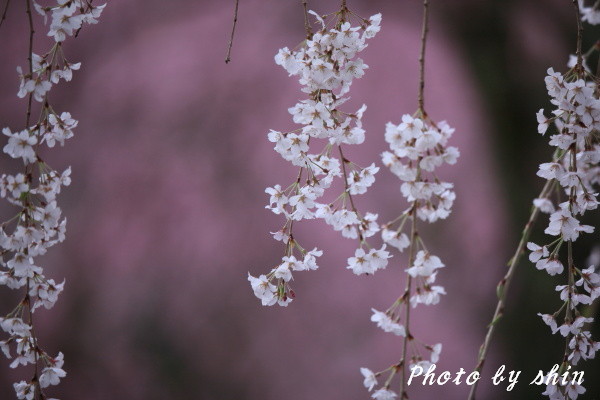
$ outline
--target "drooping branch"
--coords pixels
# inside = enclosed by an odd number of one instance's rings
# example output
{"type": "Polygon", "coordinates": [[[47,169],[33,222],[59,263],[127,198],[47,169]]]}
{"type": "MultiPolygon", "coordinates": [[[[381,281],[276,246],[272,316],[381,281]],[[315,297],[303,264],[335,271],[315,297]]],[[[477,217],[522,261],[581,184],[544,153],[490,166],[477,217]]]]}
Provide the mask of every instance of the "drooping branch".
{"type": "Polygon", "coordinates": [[[429,7],[429,0],[423,0],[423,18],[421,38],[421,46],[419,58],[420,75],[419,78],[418,101],[418,108],[420,112],[424,118],[427,116],[424,107],[424,97],[425,75],[425,57],[427,38],[429,27],[428,29],[429,7]]]}
{"type": "Polygon", "coordinates": [[[235,0],[235,6],[234,11],[232,28],[229,41],[228,44],[227,50],[227,54],[225,59],[225,63],[228,64],[231,60],[231,51],[232,49],[235,32],[238,16],[239,0],[235,0]]]}

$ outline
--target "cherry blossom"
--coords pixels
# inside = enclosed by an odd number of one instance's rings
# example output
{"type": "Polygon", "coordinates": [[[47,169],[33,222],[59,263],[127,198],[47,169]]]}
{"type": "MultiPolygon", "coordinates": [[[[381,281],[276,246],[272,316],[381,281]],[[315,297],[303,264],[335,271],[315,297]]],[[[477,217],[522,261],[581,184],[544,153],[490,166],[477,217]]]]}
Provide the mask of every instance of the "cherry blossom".
{"type": "Polygon", "coordinates": [[[366,368],[362,367],[364,368],[360,368],[360,371],[364,377],[364,381],[363,383],[365,387],[366,388],[370,391],[372,391],[374,387],[374,386],[378,384],[376,376],[370,369],[366,368]]]}
{"type": "Polygon", "coordinates": [[[381,15],[374,16],[353,27],[348,19],[354,14],[344,6],[335,16],[334,26],[328,30],[326,21],[313,11],[309,12],[321,26],[317,32],[310,34],[302,45],[294,50],[285,47],[279,50],[273,59],[291,75],[297,77],[302,91],[309,96],[288,109],[293,121],[303,126],[289,133],[272,130],[266,136],[282,158],[299,168],[298,179],[286,188],[278,184],[264,190],[269,196],[269,203],[266,208],[286,219],[284,226],[274,234],[274,238],[283,242],[286,248],[281,263],[268,273],[257,278],[248,276],[255,294],[264,305],[280,304],[286,306],[295,297],[289,283],[293,280],[292,272],[317,268],[316,257],[323,255],[321,250],[306,251],[294,236],[292,229],[295,222],[311,219],[321,219],[344,237],[360,241],[354,256],[348,259],[348,268],[358,275],[371,274],[385,267],[390,257],[385,245],[378,249],[371,247],[365,240],[379,231],[376,213],[362,213],[355,207],[354,196],[365,194],[375,181],[375,175],[380,169],[373,163],[366,167],[360,167],[346,158],[342,146],[359,144],[365,141],[365,132],[362,126],[362,117],[366,109],[366,104],[353,112],[342,111],[341,105],[345,102],[353,80],[362,77],[368,66],[356,55],[367,47],[366,40],[372,38],[379,30],[381,15]],[[345,190],[333,200],[324,200],[335,179],[341,179],[345,190]],[[314,145],[322,142],[323,148],[314,153],[314,145]]]}
{"type": "MultiPolygon", "coordinates": [[[[73,130],[78,123],[69,112],[56,113],[47,96],[53,86],[62,80],[71,81],[73,72],[78,70],[82,64],[67,62],[61,44],[55,44],[43,55],[34,54],[32,46],[29,53],[30,63],[28,72],[24,72],[22,67],[17,68],[20,81],[17,96],[21,98],[29,96],[26,127],[13,132],[8,126],[1,130],[8,140],[2,151],[12,158],[21,158],[24,164],[24,173],[4,174],[0,177],[0,197],[17,208],[16,216],[3,223],[0,229],[0,245],[2,249],[0,283],[12,289],[24,289],[24,297],[15,308],[4,317],[0,317],[0,327],[10,337],[0,342],[3,354],[12,361],[9,367],[34,364],[33,380],[16,382],[14,387],[17,398],[30,400],[48,398],[44,390],[51,385],[56,385],[67,375],[63,369],[64,357],[62,353],[53,358],[42,349],[34,332],[32,316],[40,306],[49,309],[53,307],[64,288],[65,281],[59,283],[46,277],[44,269],[35,261],[38,256],[46,254],[49,248],[65,240],[66,221],[57,202],[57,197],[62,188],[71,184],[70,167],[61,172],[54,169],[39,156],[39,145],[45,142],[51,149],[57,142],[64,146],[66,140],[73,137],[73,130]],[[31,123],[32,99],[39,103],[39,117],[35,123],[31,123]]],[[[81,28],[83,24],[95,23],[105,5],[95,6],[89,2],[78,0],[59,0],[53,5],[41,6],[33,1],[35,10],[46,18],[47,13],[52,14],[48,35],[61,42],[81,28]]],[[[35,26],[29,26],[33,36],[35,26]]]]}
{"type": "MultiPolygon", "coordinates": [[[[544,233],[553,237],[550,243],[541,245],[531,242],[526,247],[531,251],[529,258],[539,270],[544,270],[550,275],[566,275],[567,284],[559,285],[555,288],[563,302],[562,307],[553,314],[539,314],[545,324],[549,326],[553,334],[561,334],[567,342],[562,369],[567,370],[581,361],[594,357],[598,347],[587,327],[595,320],[581,315],[578,306],[582,304],[589,305],[599,296],[598,285],[600,278],[593,267],[578,269],[572,255],[574,244],[581,235],[594,232],[594,227],[580,223],[581,217],[588,211],[597,209],[598,163],[600,159],[600,146],[594,136],[600,128],[600,103],[595,79],[590,73],[582,55],[571,56],[568,66],[570,70],[565,74],[548,69],[545,83],[553,108],[550,113],[552,117],[546,118],[543,109],[537,113],[538,132],[544,134],[554,126],[557,133],[550,136],[549,145],[555,149],[554,158],[551,162],[541,164],[537,175],[547,180],[556,193],[556,198],[566,197],[568,199],[556,205],[547,197],[534,200],[534,205],[544,212],[550,214],[549,221],[544,233]],[[561,255],[566,260],[563,266],[561,255]]],[[[552,382],[542,394],[552,399],[575,399],[586,390],[580,383],[557,384],[552,382]]],[[[598,23],[596,6],[589,8],[580,0],[578,5],[582,20],[594,24],[598,23]]]]}

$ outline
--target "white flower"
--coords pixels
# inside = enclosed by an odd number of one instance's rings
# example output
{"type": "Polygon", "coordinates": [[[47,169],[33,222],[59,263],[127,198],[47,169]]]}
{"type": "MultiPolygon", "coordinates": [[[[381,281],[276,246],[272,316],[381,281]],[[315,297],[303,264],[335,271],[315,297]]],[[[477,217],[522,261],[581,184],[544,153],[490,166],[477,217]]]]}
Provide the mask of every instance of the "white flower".
{"type": "Polygon", "coordinates": [[[377,222],[378,215],[373,213],[367,212],[363,219],[361,225],[360,223],[360,228],[362,232],[364,238],[370,237],[376,234],[380,230],[379,226],[377,222]]]}
{"type": "Polygon", "coordinates": [[[412,277],[421,276],[427,277],[431,275],[438,269],[444,267],[444,264],[441,262],[440,258],[422,250],[420,250],[416,255],[414,263],[412,267],[406,270],[412,277]]]}
{"type": "MultiPolygon", "coordinates": [[[[565,394],[560,390],[558,385],[549,384],[546,388],[542,395],[548,396],[550,400],[563,400],[567,399],[569,400],[573,400],[577,399],[578,395],[585,393],[586,389],[582,386],[576,383],[570,382],[565,386],[560,385],[560,387],[564,388],[566,392],[565,394]]],[[[544,381],[546,381],[548,377],[544,377],[544,381]]]]}
{"type": "Polygon", "coordinates": [[[600,275],[594,272],[596,267],[592,266],[588,268],[581,271],[581,277],[575,284],[578,286],[583,286],[584,290],[590,294],[590,300],[593,301],[600,296],[600,275]]]}
{"type": "Polygon", "coordinates": [[[375,375],[370,369],[362,367],[360,370],[361,373],[364,377],[364,381],[363,383],[365,387],[369,391],[371,391],[374,387],[374,386],[378,384],[377,379],[375,375]]]}
{"type": "Polygon", "coordinates": [[[565,172],[564,168],[561,164],[554,162],[546,163],[540,164],[539,169],[537,175],[548,180],[553,179],[558,179],[563,176],[565,172]]]}
{"type": "Polygon", "coordinates": [[[538,313],[537,315],[541,317],[544,323],[550,327],[553,333],[555,333],[558,329],[556,320],[553,315],[548,314],[544,314],[538,313]]]}
{"type": "Polygon", "coordinates": [[[45,207],[41,208],[36,208],[33,213],[34,218],[41,224],[47,233],[56,227],[61,216],[61,210],[57,205],[56,201],[50,201],[45,207]]]}
{"type": "Polygon", "coordinates": [[[47,309],[52,308],[56,302],[59,294],[63,291],[65,281],[57,285],[53,279],[50,279],[45,282],[39,283],[33,287],[30,291],[30,296],[37,296],[37,299],[33,306],[32,310],[33,310],[42,305],[47,309]]]}
{"type": "Polygon", "coordinates": [[[95,6],[90,6],[90,7],[87,12],[82,14],[82,21],[83,23],[92,24],[96,24],[97,20],[100,16],[103,10],[106,6],[106,4],[101,4],[103,5],[95,6]]]}
{"type": "Polygon", "coordinates": [[[315,248],[314,249],[306,253],[302,264],[309,270],[314,270],[318,269],[318,266],[316,262],[316,257],[321,257],[323,253],[324,252],[315,248]]]}
{"type": "Polygon", "coordinates": [[[381,13],[379,13],[374,15],[369,18],[369,24],[366,30],[365,31],[365,37],[367,38],[371,38],[375,36],[380,30],[380,25],[382,17],[381,13]]]}
{"type": "Polygon", "coordinates": [[[565,188],[569,188],[577,186],[579,184],[579,180],[580,178],[578,173],[576,172],[566,172],[559,178],[558,179],[560,184],[565,188]]]}
{"type": "Polygon", "coordinates": [[[598,206],[597,193],[582,192],[576,197],[574,210],[575,214],[582,214],[586,211],[596,209],[598,206]]]}
{"type": "Polygon", "coordinates": [[[564,270],[563,264],[559,260],[555,258],[543,258],[536,262],[536,268],[539,270],[546,270],[549,275],[561,274],[564,270]]]}
{"type": "Polygon", "coordinates": [[[586,391],[585,387],[571,381],[567,385],[567,391],[568,397],[572,400],[578,399],[577,398],[579,394],[584,394],[586,391]]]}
{"type": "Polygon", "coordinates": [[[582,21],[585,21],[592,25],[596,25],[600,24],[600,10],[597,9],[597,7],[584,7],[584,0],[578,0],[579,5],[582,16],[582,21]]]}
{"type": "Polygon", "coordinates": [[[455,147],[452,146],[445,148],[444,152],[442,155],[444,162],[451,165],[455,164],[460,155],[460,151],[455,147]]]}
{"type": "Polygon", "coordinates": [[[407,235],[403,233],[399,232],[395,232],[386,228],[382,230],[382,238],[384,242],[396,248],[401,252],[410,245],[410,242],[407,235]]]}
{"type": "Polygon", "coordinates": [[[38,267],[33,264],[33,258],[22,253],[19,252],[14,255],[12,259],[7,262],[8,268],[12,269],[15,276],[19,277],[28,278],[33,278],[35,274],[42,274],[42,269],[38,267]]]}
{"type": "Polygon", "coordinates": [[[429,150],[432,150],[438,145],[442,138],[441,134],[437,130],[433,129],[422,130],[421,134],[417,136],[415,143],[415,148],[418,152],[423,153],[429,150]]]}
{"type": "Polygon", "coordinates": [[[439,361],[439,357],[441,353],[442,349],[442,345],[441,343],[437,343],[439,344],[435,344],[432,348],[432,351],[430,359],[431,359],[431,363],[435,364],[436,363],[439,361]]]}
{"type": "Polygon", "coordinates": [[[259,298],[264,306],[269,305],[274,305],[277,301],[277,288],[272,284],[268,280],[265,275],[261,275],[257,278],[252,276],[248,273],[248,280],[249,280],[253,290],[256,297],[259,298]]]}
{"type": "Polygon", "coordinates": [[[389,252],[385,250],[387,245],[384,243],[380,249],[371,249],[368,254],[369,258],[374,270],[383,269],[388,265],[388,259],[392,257],[389,252]]]}
{"type": "Polygon", "coordinates": [[[392,400],[396,398],[397,394],[394,392],[390,390],[385,388],[381,388],[374,392],[371,397],[376,400],[392,400]]]}
{"type": "Polygon", "coordinates": [[[575,139],[573,136],[564,134],[559,134],[551,136],[551,140],[549,141],[549,145],[557,147],[563,150],[567,150],[575,141],[575,139]]]}
{"type": "Polygon", "coordinates": [[[549,199],[545,198],[537,198],[533,200],[533,202],[534,206],[540,209],[541,212],[549,214],[554,212],[555,210],[554,204],[549,199]]]}
{"type": "Polygon", "coordinates": [[[46,93],[53,87],[50,81],[43,79],[39,77],[35,79],[26,78],[22,73],[22,69],[18,66],[17,70],[20,76],[20,86],[17,95],[20,99],[24,97],[31,93],[33,94],[33,97],[36,101],[41,102],[44,100],[46,93]]]}
{"type": "Polygon", "coordinates": [[[312,191],[311,193],[310,187],[305,186],[300,190],[300,194],[290,197],[289,204],[294,207],[294,211],[291,215],[291,218],[295,220],[310,219],[314,218],[314,214],[312,210],[315,206],[315,202],[316,196],[312,191]]]}
{"type": "Polygon", "coordinates": [[[440,299],[440,295],[446,295],[445,289],[441,286],[431,284],[435,282],[437,272],[435,272],[426,278],[423,287],[417,287],[416,292],[410,299],[411,306],[414,308],[419,304],[430,305],[434,305],[438,303],[440,299]]]}
{"type": "Polygon", "coordinates": [[[403,137],[407,140],[414,139],[418,138],[422,133],[425,126],[424,122],[420,118],[415,118],[405,113],[402,117],[402,121],[400,125],[398,125],[398,129],[403,133],[403,137]]]}
{"type": "Polygon", "coordinates": [[[285,261],[288,257],[284,257],[284,262],[277,267],[274,271],[274,276],[277,278],[282,279],[286,282],[290,281],[292,278],[292,274],[290,269],[289,264],[295,264],[296,262],[295,258],[292,256],[288,258],[293,258],[293,261],[289,262],[285,261]]]}
{"type": "Polygon", "coordinates": [[[46,132],[42,140],[45,141],[50,148],[54,147],[56,141],[62,146],[66,140],[74,136],[73,129],[78,126],[78,121],[71,118],[71,114],[67,112],[63,112],[59,117],[54,114],[49,114],[48,121],[51,127],[50,131],[46,132]]]}
{"type": "Polygon", "coordinates": [[[274,232],[270,232],[274,239],[281,242],[286,243],[289,241],[289,235],[282,230],[281,230],[274,232]]]}
{"type": "Polygon", "coordinates": [[[580,232],[585,232],[589,233],[593,232],[594,228],[587,225],[581,225],[577,219],[573,217],[567,207],[562,207],[560,210],[552,214],[551,213],[549,226],[543,231],[547,234],[557,236],[561,235],[565,241],[575,241],[578,237],[580,232]]]}
{"type": "Polygon", "coordinates": [[[538,131],[541,135],[545,134],[548,128],[548,121],[545,116],[544,114],[544,110],[540,109],[536,115],[537,120],[538,124],[538,131]]]}
{"type": "Polygon", "coordinates": [[[542,257],[548,257],[549,253],[548,249],[544,246],[542,247],[532,242],[528,242],[527,247],[531,252],[529,256],[529,260],[534,263],[538,262],[542,257]]]}
{"type": "Polygon", "coordinates": [[[281,66],[288,72],[290,76],[295,75],[301,70],[302,66],[301,61],[296,58],[295,54],[292,54],[288,48],[284,47],[284,48],[280,49],[275,58],[275,63],[281,66]]]}
{"type": "Polygon", "coordinates": [[[354,257],[348,258],[348,264],[347,269],[351,269],[356,275],[367,274],[372,274],[378,270],[383,269],[387,266],[389,257],[390,259],[391,257],[388,251],[387,252],[385,243],[380,249],[370,249],[368,253],[367,253],[361,248],[356,249],[354,257]]]}
{"type": "Polygon", "coordinates": [[[365,274],[371,274],[375,272],[375,270],[371,264],[370,260],[367,254],[361,247],[355,250],[355,256],[348,258],[348,265],[346,268],[352,270],[354,274],[358,275],[365,274]]]}
{"type": "Polygon", "coordinates": [[[385,331],[385,332],[392,333],[399,336],[406,336],[406,332],[404,326],[392,320],[386,313],[373,309],[372,310],[373,314],[371,317],[371,321],[376,323],[378,327],[385,331]]]}
{"type": "Polygon", "coordinates": [[[32,383],[28,383],[24,381],[22,381],[13,384],[14,389],[16,393],[17,398],[20,400],[34,400],[36,390],[35,388],[36,386],[32,383]]]}
{"type": "Polygon", "coordinates": [[[379,170],[374,163],[369,166],[359,171],[355,171],[349,176],[347,180],[349,185],[349,193],[353,195],[365,193],[370,186],[376,181],[374,176],[379,170]]]}
{"type": "Polygon", "coordinates": [[[270,209],[276,214],[285,213],[285,206],[288,202],[288,197],[284,194],[280,185],[275,185],[273,188],[269,187],[264,190],[270,197],[269,204],[266,208],[270,209]]]}
{"type": "Polygon", "coordinates": [[[72,7],[58,7],[53,10],[51,28],[47,35],[54,38],[56,42],[61,42],[65,40],[67,36],[72,36],[76,30],[78,30],[81,26],[84,18],[81,14],[75,15],[74,2],[72,7]]]}
{"type": "Polygon", "coordinates": [[[26,164],[32,163],[36,161],[36,156],[33,147],[37,142],[37,137],[30,134],[28,130],[12,133],[9,128],[4,128],[2,131],[4,135],[9,136],[8,144],[4,146],[3,151],[7,154],[14,158],[22,158],[26,164]]]}
{"type": "Polygon", "coordinates": [[[58,385],[60,382],[60,378],[64,378],[66,376],[66,372],[62,368],[64,361],[64,357],[63,353],[59,353],[57,357],[51,360],[50,361],[51,365],[43,369],[39,379],[40,386],[43,388],[47,387],[51,385],[58,385]]]}
{"type": "Polygon", "coordinates": [[[27,324],[20,318],[13,317],[13,318],[0,318],[0,328],[6,332],[10,335],[15,335],[23,337],[30,335],[31,326],[27,324]]]}
{"type": "Polygon", "coordinates": [[[581,316],[577,316],[572,323],[571,328],[571,333],[576,335],[582,332],[582,327],[587,323],[592,323],[594,322],[594,318],[588,318],[581,316]]]}
{"type": "MultiPolygon", "coordinates": [[[[578,61],[578,57],[574,54],[570,54],[569,59],[567,63],[567,68],[571,68],[575,67],[578,61]]],[[[589,15],[585,12],[591,8],[587,8],[581,7],[582,19],[584,22],[588,16],[589,15]]],[[[586,62],[585,55],[582,59],[582,63],[585,70],[586,70],[589,74],[590,70],[586,62]]]]}
{"type": "Polygon", "coordinates": [[[11,359],[10,349],[8,343],[8,341],[4,340],[6,341],[0,341],[0,349],[6,357],[6,358],[11,359]]]}
{"type": "Polygon", "coordinates": [[[8,175],[3,175],[1,182],[1,193],[2,197],[5,197],[7,191],[10,192],[15,199],[18,199],[21,195],[29,190],[29,186],[26,180],[26,176],[23,174],[17,174],[16,176],[8,175]]]}

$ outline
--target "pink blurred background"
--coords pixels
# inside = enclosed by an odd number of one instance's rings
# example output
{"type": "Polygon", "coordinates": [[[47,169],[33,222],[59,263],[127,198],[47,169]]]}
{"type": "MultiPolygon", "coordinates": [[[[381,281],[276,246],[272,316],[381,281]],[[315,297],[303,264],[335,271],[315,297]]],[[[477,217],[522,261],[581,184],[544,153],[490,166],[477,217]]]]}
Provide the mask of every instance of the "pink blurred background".
{"type": "MultiPolygon", "coordinates": [[[[73,183],[59,199],[68,221],[67,241],[53,249],[43,261],[48,276],[60,281],[66,276],[66,289],[54,310],[38,312],[40,342],[49,350],[65,352],[67,379],[48,393],[62,399],[362,399],[368,398],[358,367],[380,370],[398,361],[402,342],[379,330],[369,321],[371,308],[386,309],[403,289],[405,258],[396,254],[388,269],[371,277],[357,277],[344,268],[356,245],[319,222],[302,223],[298,234],[303,245],[325,249],[318,271],[294,274],[297,299],[286,309],[262,307],[247,283],[247,273],[264,274],[281,258],[282,248],[268,233],[279,228],[282,220],[265,209],[264,187],[291,182],[295,171],[273,151],[265,136],[269,129],[294,129],[287,109],[303,96],[296,81],[274,64],[273,56],[281,46],[293,47],[303,40],[303,18],[299,1],[241,0],[231,65],[224,64],[234,2],[148,1],[110,2],[97,25],[84,28],[78,38],[65,43],[68,60],[83,62],[72,83],[57,86],[50,95],[56,110],[71,112],[80,122],[74,139],[45,156],[55,168],[73,167],[73,183]]],[[[493,117],[480,80],[472,60],[485,61],[486,53],[471,57],[452,24],[461,22],[434,1],[427,61],[426,105],[431,117],[457,127],[453,142],[462,151],[458,165],[443,169],[441,176],[456,184],[457,199],[451,218],[422,229],[429,248],[448,266],[438,275],[448,294],[438,306],[419,309],[412,328],[421,340],[445,345],[437,370],[471,369],[494,303],[495,289],[523,221],[511,215],[511,189],[501,169],[514,168],[536,187],[534,158],[544,159],[544,150],[522,157],[527,168],[520,171],[497,147],[493,117]]],[[[364,165],[377,160],[384,149],[384,124],[416,109],[421,8],[419,2],[349,1],[349,6],[364,17],[383,12],[382,30],[362,56],[371,69],[352,86],[350,110],[366,102],[366,144],[346,150],[350,159],[364,165]]],[[[517,62],[530,58],[529,73],[537,78],[535,89],[543,96],[543,74],[548,65],[562,65],[568,54],[561,31],[548,29],[545,18],[532,12],[532,1],[511,10],[515,25],[507,39],[517,62]]],[[[17,99],[16,65],[25,65],[27,25],[20,4],[12,3],[7,24],[0,29],[0,118],[2,125],[21,129],[26,101],[17,99]]],[[[378,211],[381,222],[394,218],[404,206],[397,179],[382,168],[369,195],[360,201],[361,208],[378,211]]],[[[509,369],[524,369],[505,352],[512,342],[531,340],[516,333],[497,337],[486,374],[505,363],[509,369]]],[[[411,387],[412,399],[464,399],[469,387],[450,385],[439,387],[411,387]]],[[[10,370],[5,362],[0,365],[0,399],[13,398],[11,383],[29,376],[25,369],[10,370]]],[[[494,388],[485,380],[481,399],[506,399],[502,387],[494,388]]],[[[336,11],[337,1],[308,2],[319,14],[336,11]]],[[[14,295],[2,288],[2,313],[12,307],[14,295]]],[[[457,9],[467,12],[476,5],[471,1],[456,2],[457,9]]],[[[3,170],[12,168],[5,156],[1,161],[3,170]]],[[[527,122],[532,127],[536,119],[530,113],[527,122]]]]}

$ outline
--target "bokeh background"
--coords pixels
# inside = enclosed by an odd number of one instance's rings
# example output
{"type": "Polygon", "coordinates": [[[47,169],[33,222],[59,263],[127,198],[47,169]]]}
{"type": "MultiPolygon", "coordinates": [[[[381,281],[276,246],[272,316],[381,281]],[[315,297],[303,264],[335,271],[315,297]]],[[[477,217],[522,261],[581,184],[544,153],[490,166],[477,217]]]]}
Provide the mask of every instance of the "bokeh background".
{"type": "MultiPolygon", "coordinates": [[[[67,41],[64,49],[70,61],[83,61],[72,82],[52,89],[52,105],[80,120],[75,138],[44,156],[56,168],[73,167],[73,184],[61,195],[60,204],[69,220],[67,242],[52,249],[43,262],[49,277],[67,282],[65,291],[54,309],[36,313],[41,344],[52,353],[64,351],[68,377],[48,394],[63,399],[113,400],[196,399],[367,399],[358,367],[381,370],[399,359],[401,343],[369,322],[371,308],[386,309],[403,290],[404,257],[396,255],[388,269],[371,277],[356,277],[344,268],[355,246],[320,222],[303,223],[298,235],[303,245],[325,249],[320,270],[295,274],[296,300],[286,309],[261,307],[247,283],[247,273],[266,273],[281,258],[282,248],[268,235],[283,222],[265,208],[264,187],[293,180],[294,170],[273,151],[266,132],[295,128],[286,109],[302,97],[298,83],[272,62],[279,47],[298,45],[305,37],[300,1],[241,0],[231,65],[224,64],[235,1],[135,0],[109,3],[98,25],[84,27],[77,39],[67,41]]],[[[448,293],[437,307],[421,308],[413,321],[415,333],[428,343],[444,343],[438,371],[474,368],[478,348],[495,305],[495,286],[504,272],[534,198],[544,183],[534,175],[538,164],[549,159],[550,150],[536,130],[535,111],[548,105],[543,79],[548,66],[562,71],[575,46],[575,19],[571,1],[505,0],[501,1],[433,0],[426,72],[426,103],[430,116],[456,127],[453,143],[461,148],[460,162],[440,173],[455,184],[458,197],[450,219],[422,229],[429,248],[447,264],[438,276],[448,293]]],[[[383,125],[416,110],[421,1],[348,0],[349,7],[364,17],[383,12],[382,30],[362,54],[370,70],[352,86],[350,110],[366,102],[367,143],[347,150],[349,158],[365,166],[384,150],[383,125]]],[[[542,388],[528,385],[537,371],[560,361],[563,345],[534,314],[554,311],[558,304],[554,281],[523,261],[510,290],[507,314],[497,333],[481,386],[481,399],[538,399],[542,388]],[[490,376],[501,364],[524,373],[512,393],[490,384],[490,376]]],[[[26,64],[27,19],[21,4],[13,0],[0,34],[0,124],[21,130],[27,102],[16,97],[18,78],[14,67],[26,64]]],[[[378,210],[381,222],[394,218],[404,206],[397,180],[383,168],[368,196],[359,200],[361,209],[378,210]]],[[[465,385],[420,388],[421,384],[411,386],[411,399],[464,399],[469,388],[465,385]]],[[[13,399],[12,382],[30,376],[24,369],[10,370],[6,361],[0,365],[0,399],[13,399]]],[[[600,395],[600,363],[585,363],[589,400],[600,395]]],[[[577,249],[576,259],[583,263],[599,236],[590,234],[577,249]]],[[[309,7],[323,14],[337,10],[338,0],[309,1],[309,7]]],[[[0,314],[10,311],[17,296],[4,287],[0,293],[0,314]]],[[[586,30],[585,50],[598,38],[598,30],[586,30]]],[[[2,171],[10,171],[17,165],[3,156],[2,171]]],[[[42,33],[35,46],[38,52],[48,47],[42,33]]],[[[3,217],[12,211],[3,205],[3,217]]]]}

